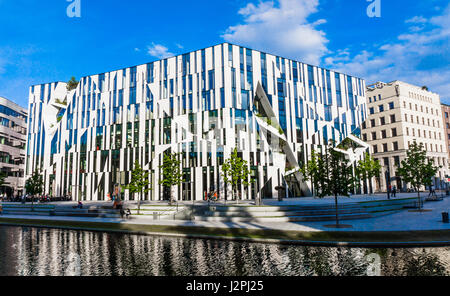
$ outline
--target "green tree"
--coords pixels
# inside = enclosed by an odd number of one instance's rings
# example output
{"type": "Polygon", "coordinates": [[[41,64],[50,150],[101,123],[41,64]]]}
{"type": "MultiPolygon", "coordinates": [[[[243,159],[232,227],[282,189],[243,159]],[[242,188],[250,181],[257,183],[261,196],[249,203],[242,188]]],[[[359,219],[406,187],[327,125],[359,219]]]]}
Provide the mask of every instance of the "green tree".
{"type": "Polygon", "coordinates": [[[312,190],[313,196],[317,196],[321,198],[326,195],[326,190],[325,181],[327,173],[323,155],[319,154],[314,150],[311,151],[311,157],[301,169],[304,179],[307,181],[311,180],[312,186],[312,190]]]}
{"type": "Polygon", "coordinates": [[[354,182],[353,169],[348,160],[343,153],[335,150],[330,146],[328,150],[327,161],[326,160],[327,168],[327,177],[325,180],[325,186],[326,190],[329,194],[334,196],[335,200],[336,216],[336,225],[339,225],[338,206],[338,196],[345,196],[349,197],[349,193],[353,191],[354,182]]]}
{"type": "Polygon", "coordinates": [[[339,225],[338,204],[338,196],[349,196],[349,193],[353,191],[354,181],[353,170],[348,160],[343,153],[334,150],[334,143],[332,141],[323,154],[311,153],[311,159],[308,163],[302,170],[307,178],[314,180],[315,191],[317,192],[317,196],[320,198],[327,196],[334,196],[335,202],[336,225],[339,225]]]}
{"type": "Polygon", "coordinates": [[[401,163],[401,165],[398,169],[398,173],[402,178],[405,183],[410,183],[413,188],[417,191],[418,197],[418,205],[420,210],[422,208],[422,204],[420,196],[420,188],[423,186],[432,186],[432,179],[436,174],[440,167],[438,166],[434,166],[434,162],[433,159],[426,156],[426,152],[422,143],[418,144],[415,140],[409,147],[407,151],[407,157],[401,163]]]}
{"type": "Polygon", "coordinates": [[[138,161],[136,161],[134,165],[134,168],[131,173],[131,179],[130,183],[126,186],[125,187],[133,194],[138,193],[138,216],[140,213],[141,197],[142,193],[146,193],[150,191],[149,172],[143,170],[138,161]]]}
{"type": "Polygon", "coordinates": [[[381,165],[378,160],[374,160],[374,159],[369,153],[365,153],[364,159],[359,161],[356,170],[356,174],[359,179],[364,181],[365,184],[369,183],[369,194],[373,194],[372,181],[371,183],[372,178],[380,175],[381,167],[381,165]]]}
{"type": "Polygon", "coordinates": [[[35,170],[30,178],[27,179],[25,183],[25,188],[26,192],[32,196],[32,210],[34,210],[34,199],[35,195],[40,195],[43,193],[43,189],[44,185],[42,176],[39,172],[38,170],[35,170]]]}
{"type": "Polygon", "coordinates": [[[181,163],[178,158],[179,154],[177,153],[171,153],[167,154],[164,154],[163,164],[158,168],[162,169],[162,178],[158,183],[170,189],[170,199],[169,204],[172,205],[173,203],[173,187],[182,183],[183,179],[183,175],[180,168],[181,163]]]}
{"type": "Polygon", "coordinates": [[[70,81],[68,81],[67,86],[68,87],[66,87],[68,91],[69,91],[73,90],[77,88],[79,82],[77,81],[75,77],[72,77],[70,81]]]}
{"type": "Polygon", "coordinates": [[[244,186],[248,186],[250,184],[254,182],[254,180],[249,180],[249,176],[250,174],[247,161],[246,161],[239,157],[237,153],[237,149],[235,148],[230,157],[230,158],[226,159],[222,167],[222,175],[226,187],[230,183],[232,187],[232,199],[236,199],[237,204],[238,202],[238,196],[237,194],[241,181],[244,186]]]}
{"type": "Polygon", "coordinates": [[[244,160],[243,163],[241,178],[246,194],[247,194],[248,188],[249,186],[255,182],[255,181],[250,175],[250,171],[248,166],[247,161],[244,160]]]}

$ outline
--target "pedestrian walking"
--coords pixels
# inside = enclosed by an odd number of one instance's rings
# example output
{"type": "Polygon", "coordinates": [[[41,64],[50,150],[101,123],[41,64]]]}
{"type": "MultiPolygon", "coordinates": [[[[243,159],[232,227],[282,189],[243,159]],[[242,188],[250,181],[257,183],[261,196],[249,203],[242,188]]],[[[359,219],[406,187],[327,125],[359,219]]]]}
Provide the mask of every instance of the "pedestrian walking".
{"type": "Polygon", "coordinates": [[[395,185],[393,188],[393,190],[392,192],[394,199],[396,196],[397,189],[395,185]]]}

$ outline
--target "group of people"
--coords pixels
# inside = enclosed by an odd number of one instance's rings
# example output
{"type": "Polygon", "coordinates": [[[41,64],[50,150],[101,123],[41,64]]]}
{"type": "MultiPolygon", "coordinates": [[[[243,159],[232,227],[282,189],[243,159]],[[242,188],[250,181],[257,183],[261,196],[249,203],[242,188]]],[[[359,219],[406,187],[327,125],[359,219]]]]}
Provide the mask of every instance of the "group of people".
{"type": "Polygon", "coordinates": [[[397,188],[394,184],[393,188],[392,185],[389,185],[388,187],[389,193],[391,193],[393,197],[396,197],[397,189],[397,188]]]}
{"type": "Polygon", "coordinates": [[[120,197],[120,194],[115,195],[114,193],[111,197],[111,195],[112,194],[108,193],[108,199],[109,201],[113,201],[113,209],[117,209],[120,210],[120,214],[123,219],[123,216],[126,215],[127,219],[131,214],[130,208],[129,210],[128,207],[125,211],[123,207],[124,205],[124,204],[120,197]]]}
{"type": "MultiPolygon", "coordinates": [[[[389,193],[391,193],[393,197],[396,197],[397,189],[397,188],[398,187],[389,185],[388,187],[389,193]]],[[[436,191],[434,185],[431,185],[429,188],[429,193],[428,197],[435,197],[436,195],[436,191]]],[[[414,192],[414,190],[409,190],[408,188],[407,192],[414,192]]]]}

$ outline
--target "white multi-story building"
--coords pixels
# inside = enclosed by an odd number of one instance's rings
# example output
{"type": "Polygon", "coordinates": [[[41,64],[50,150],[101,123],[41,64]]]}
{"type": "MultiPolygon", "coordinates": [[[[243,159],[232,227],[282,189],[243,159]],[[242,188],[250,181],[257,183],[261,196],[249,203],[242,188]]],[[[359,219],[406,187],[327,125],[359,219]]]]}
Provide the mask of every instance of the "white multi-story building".
{"type": "Polygon", "coordinates": [[[2,97],[0,97],[0,172],[6,175],[5,184],[0,187],[0,193],[9,197],[20,195],[23,193],[24,185],[25,150],[26,136],[26,127],[27,111],[23,108],[13,102],[2,97]]]}
{"type": "MultiPolygon", "coordinates": [[[[180,152],[184,181],[175,192],[177,200],[202,200],[206,191],[217,190],[221,197],[231,198],[221,178],[221,166],[236,147],[241,157],[247,161],[254,184],[242,191],[247,199],[256,197],[271,198],[278,197],[276,187],[285,186],[290,197],[310,195],[309,185],[305,184],[297,170],[309,156],[312,149],[321,150],[329,140],[341,141],[352,133],[359,135],[359,127],[366,117],[365,82],[358,78],[227,43],[142,65],[82,78],[76,89],[67,92],[66,83],[60,82],[31,86],[29,108],[30,115],[26,174],[30,175],[36,169],[41,170],[44,176],[46,193],[57,196],[71,193],[73,197],[91,200],[104,200],[108,193],[113,192],[116,184],[127,185],[135,160],[139,161],[142,167],[150,172],[151,190],[143,199],[161,200],[168,199],[168,192],[159,183],[163,152],[180,152]]],[[[126,198],[134,198],[125,192],[126,198]]]]}
{"type": "Polygon", "coordinates": [[[386,191],[386,185],[389,179],[391,186],[404,191],[409,187],[397,174],[397,168],[406,157],[406,151],[412,142],[422,143],[427,152],[427,156],[433,159],[435,165],[442,166],[434,181],[436,188],[445,189],[445,177],[448,171],[448,162],[447,143],[443,120],[439,95],[431,92],[425,87],[420,87],[399,81],[394,81],[390,83],[378,83],[368,86],[367,93],[368,116],[363,125],[362,139],[369,144],[374,158],[379,160],[382,167],[382,175],[377,181],[376,187],[378,191],[386,191]]]}

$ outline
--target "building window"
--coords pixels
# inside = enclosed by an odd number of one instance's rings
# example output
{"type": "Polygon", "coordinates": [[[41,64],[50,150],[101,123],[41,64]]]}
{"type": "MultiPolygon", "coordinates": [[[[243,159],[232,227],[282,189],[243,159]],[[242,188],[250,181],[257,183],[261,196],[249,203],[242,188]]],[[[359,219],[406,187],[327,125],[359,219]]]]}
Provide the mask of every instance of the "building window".
{"type": "Polygon", "coordinates": [[[371,115],[374,114],[374,109],[372,106],[370,109],[369,107],[369,112],[371,115]]]}
{"type": "Polygon", "coordinates": [[[379,105],[379,112],[383,112],[384,110],[384,105],[379,105]]]}
{"type": "Polygon", "coordinates": [[[367,134],[363,134],[363,141],[365,141],[366,143],[367,139],[367,134]]]}
{"type": "Polygon", "coordinates": [[[398,150],[398,142],[393,142],[393,150],[396,151],[398,150]]]}
{"type": "Polygon", "coordinates": [[[373,118],[371,121],[371,127],[375,127],[376,125],[375,126],[375,121],[373,118]]]}
{"type": "Polygon", "coordinates": [[[382,132],[382,138],[385,139],[386,137],[386,133],[387,135],[386,130],[382,130],[381,134],[382,132]]]}
{"type": "Polygon", "coordinates": [[[373,148],[373,153],[378,153],[378,149],[377,145],[374,145],[373,148]]]}
{"type": "Polygon", "coordinates": [[[383,117],[380,118],[380,123],[381,125],[385,125],[385,118],[383,117]]]}
{"type": "Polygon", "coordinates": [[[390,116],[390,121],[391,123],[395,123],[396,121],[395,114],[391,115],[390,116]]]}
{"type": "MultiPolygon", "coordinates": [[[[376,140],[376,132],[372,132],[372,140],[376,140]]],[[[450,138],[450,135],[449,136],[450,138]]]]}
{"type": "Polygon", "coordinates": [[[394,102],[390,102],[389,104],[389,108],[390,110],[394,109],[394,102]]]}
{"type": "Polygon", "coordinates": [[[383,146],[383,152],[388,152],[388,147],[387,143],[384,143],[383,146]]]}

